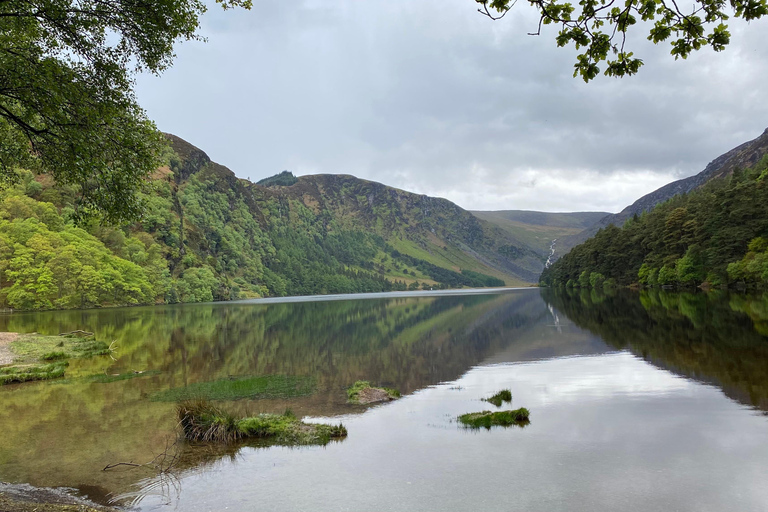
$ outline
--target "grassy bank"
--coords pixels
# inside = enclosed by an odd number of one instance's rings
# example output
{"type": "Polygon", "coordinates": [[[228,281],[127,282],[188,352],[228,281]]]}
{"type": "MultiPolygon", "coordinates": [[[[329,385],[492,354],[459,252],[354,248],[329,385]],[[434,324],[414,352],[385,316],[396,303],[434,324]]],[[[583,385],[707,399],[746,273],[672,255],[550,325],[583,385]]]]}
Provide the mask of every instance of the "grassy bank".
{"type": "Polygon", "coordinates": [[[342,424],[334,425],[303,423],[292,412],[287,411],[283,414],[260,414],[252,417],[238,418],[206,401],[199,400],[182,401],[177,408],[178,418],[184,437],[191,441],[218,442],[231,442],[243,439],[262,439],[271,443],[286,446],[309,445],[325,445],[335,439],[341,439],[347,436],[347,430],[342,424]]]}

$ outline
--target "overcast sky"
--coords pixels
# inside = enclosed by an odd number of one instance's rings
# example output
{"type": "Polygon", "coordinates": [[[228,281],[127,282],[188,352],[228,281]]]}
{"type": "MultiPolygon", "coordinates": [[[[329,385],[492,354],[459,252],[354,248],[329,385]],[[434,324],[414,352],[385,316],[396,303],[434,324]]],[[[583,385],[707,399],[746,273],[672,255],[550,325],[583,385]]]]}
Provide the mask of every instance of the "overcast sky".
{"type": "Polygon", "coordinates": [[[415,192],[447,198],[468,209],[521,209],[551,211],[617,211],[665,183],[700,172],[710,160],[739,144],[756,137],[768,126],[768,21],[731,24],[732,44],[723,53],[702,50],[685,61],[674,61],[667,45],[653,46],[639,35],[631,50],[646,62],[638,76],[620,79],[601,77],[588,84],[571,76],[576,50],[555,47],[556,28],[545,27],[541,36],[526,35],[537,27],[536,12],[522,2],[503,19],[494,22],[477,13],[474,0],[295,0],[291,2],[255,0],[252,11],[211,9],[202,19],[206,43],[188,42],[178,46],[176,64],[160,77],[140,76],[137,85],[139,101],[160,129],[182,137],[240,176],[255,181],[286,169],[296,174],[345,173],[415,192]]]}

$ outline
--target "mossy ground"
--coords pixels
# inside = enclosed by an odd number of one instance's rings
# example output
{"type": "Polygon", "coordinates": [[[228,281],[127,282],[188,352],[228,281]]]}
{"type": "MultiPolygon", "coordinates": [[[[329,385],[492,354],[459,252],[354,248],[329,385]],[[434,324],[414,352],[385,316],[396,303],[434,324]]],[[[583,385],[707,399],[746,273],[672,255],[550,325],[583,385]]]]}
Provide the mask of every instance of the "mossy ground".
{"type": "Polygon", "coordinates": [[[63,377],[68,366],[69,359],[90,357],[109,354],[111,349],[105,342],[94,339],[92,335],[88,336],[71,335],[59,336],[47,336],[36,334],[21,334],[9,345],[14,358],[12,364],[0,367],[0,385],[32,381],[53,379],[63,377]]]}
{"type": "Polygon", "coordinates": [[[334,425],[304,423],[288,410],[283,414],[260,414],[252,417],[238,418],[206,401],[198,400],[182,401],[177,408],[179,422],[185,439],[192,441],[217,442],[231,442],[243,439],[261,439],[277,445],[287,446],[308,445],[325,445],[334,439],[340,439],[347,436],[347,430],[342,424],[334,425]]]}
{"type": "Polygon", "coordinates": [[[529,424],[529,411],[525,408],[520,408],[515,410],[490,412],[486,411],[465,414],[458,417],[459,422],[465,426],[472,429],[483,428],[489,429],[493,426],[525,426],[529,424]]]}
{"type": "Polygon", "coordinates": [[[316,386],[315,380],[311,377],[301,376],[268,375],[264,376],[253,376],[223,379],[209,382],[195,383],[185,387],[168,389],[155,394],[150,398],[154,401],[178,401],[198,399],[217,401],[227,401],[248,398],[289,398],[309,395],[315,392],[316,386]]]}
{"type": "Polygon", "coordinates": [[[371,385],[369,381],[356,381],[351,387],[347,389],[348,401],[352,403],[370,403],[374,401],[389,400],[393,400],[401,397],[399,390],[391,388],[381,387],[375,387],[371,385]],[[378,398],[376,399],[366,399],[369,395],[378,398]]]}
{"type": "Polygon", "coordinates": [[[499,408],[503,402],[511,402],[512,398],[511,390],[504,389],[492,396],[483,400],[493,404],[499,408]]]}
{"type": "Polygon", "coordinates": [[[21,334],[11,345],[11,349],[16,357],[15,362],[24,363],[30,363],[45,360],[55,360],[88,357],[99,355],[105,355],[110,353],[110,347],[106,342],[96,340],[93,336],[66,335],[62,336],[47,336],[36,334],[21,334]]]}

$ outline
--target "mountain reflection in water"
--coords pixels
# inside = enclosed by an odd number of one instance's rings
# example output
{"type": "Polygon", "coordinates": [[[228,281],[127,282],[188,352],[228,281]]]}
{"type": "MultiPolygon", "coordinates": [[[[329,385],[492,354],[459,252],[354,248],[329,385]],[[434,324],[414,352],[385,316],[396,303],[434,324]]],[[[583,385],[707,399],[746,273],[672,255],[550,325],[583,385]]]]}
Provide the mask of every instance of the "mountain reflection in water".
{"type": "MultiPolygon", "coordinates": [[[[471,445],[482,452],[493,437],[467,437],[453,422],[455,415],[489,406],[477,400],[506,386],[512,389],[515,405],[532,409],[532,423],[527,429],[488,433],[512,439],[524,453],[527,438],[563,431],[555,417],[580,434],[560,437],[581,446],[587,437],[614,421],[623,423],[639,414],[632,401],[653,400],[665,410],[675,400],[702,395],[720,405],[716,394],[702,389],[696,381],[717,386],[739,403],[765,411],[768,406],[768,299],[724,294],[613,293],[543,290],[522,290],[479,295],[261,304],[227,303],[21,314],[0,317],[0,330],[52,334],[84,328],[117,345],[116,361],[106,357],[73,363],[64,381],[0,387],[4,412],[0,424],[6,438],[0,447],[0,480],[77,488],[99,501],[119,495],[145,509],[163,505],[169,490],[181,485],[173,506],[200,511],[199,480],[209,467],[233,480],[241,469],[250,478],[266,478],[276,501],[259,503],[266,509],[307,508],[317,503],[276,496],[303,487],[302,478],[314,479],[292,465],[317,464],[323,473],[346,463],[355,468],[359,457],[380,457],[380,471],[388,471],[386,461],[422,457],[439,459],[444,451],[463,461],[471,445]],[[183,447],[177,480],[157,479],[152,471],[143,468],[102,471],[105,465],[121,461],[149,461],[175,437],[174,403],[151,400],[160,391],[246,375],[285,375],[311,378],[315,385],[312,394],[289,398],[248,399],[223,404],[237,413],[280,412],[290,407],[298,416],[340,417],[351,431],[348,440],[322,448],[252,450],[247,447],[183,447]],[[368,380],[412,394],[399,401],[373,410],[346,403],[345,388],[357,380],[368,380]],[[94,381],[92,375],[123,374],[134,371],[151,371],[136,378],[105,383],[94,381]],[[580,416],[597,420],[598,409],[605,425],[580,426],[580,416]],[[267,462],[292,467],[288,474],[265,469],[267,462]],[[392,434],[403,427],[401,446],[393,446],[392,434]]],[[[397,500],[394,490],[391,510],[418,509],[419,494],[397,500]]],[[[437,475],[411,474],[421,464],[414,463],[409,476],[444,488],[437,475]]],[[[541,471],[560,460],[556,454],[543,455],[535,464],[541,471]]],[[[453,501],[456,510],[472,509],[475,493],[463,488],[469,502],[453,501]]],[[[348,495],[357,484],[340,482],[335,490],[348,495]]],[[[368,507],[377,502],[353,501],[348,506],[368,507]]],[[[231,496],[247,504],[249,494],[231,496]]],[[[649,419],[649,430],[663,419],[649,419]]]]}

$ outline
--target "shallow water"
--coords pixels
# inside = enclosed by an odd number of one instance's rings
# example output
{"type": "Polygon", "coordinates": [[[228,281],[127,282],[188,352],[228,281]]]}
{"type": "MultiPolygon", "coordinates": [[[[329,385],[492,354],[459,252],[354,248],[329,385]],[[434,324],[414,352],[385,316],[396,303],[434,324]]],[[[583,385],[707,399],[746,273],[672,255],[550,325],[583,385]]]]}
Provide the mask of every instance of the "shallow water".
{"type": "Polygon", "coordinates": [[[6,434],[0,449],[0,480],[76,488],[97,500],[113,500],[145,510],[479,510],[765,510],[768,505],[768,416],[768,308],[763,298],[722,295],[554,293],[546,290],[517,290],[478,295],[408,297],[273,304],[233,303],[19,315],[0,318],[2,330],[52,333],[84,328],[119,346],[115,361],[107,357],[74,365],[65,381],[0,387],[3,410],[0,427],[6,434]],[[122,467],[102,472],[104,465],[120,461],[149,461],[174,440],[173,403],[151,401],[157,391],[226,377],[257,374],[311,376],[317,384],[314,394],[286,399],[242,400],[227,405],[239,410],[280,412],[287,407],[313,421],[344,422],[350,437],[323,447],[283,448],[235,447],[227,450],[185,446],[174,472],[158,477],[150,469],[122,467]],[[457,425],[458,414],[496,408],[480,400],[503,388],[512,389],[513,406],[531,410],[530,426],[471,431],[457,425]],[[344,388],[359,378],[402,389],[402,400],[368,408],[346,404],[344,388]],[[160,372],[124,381],[97,384],[86,377],[98,373],[120,373],[134,369],[160,372]]]}

